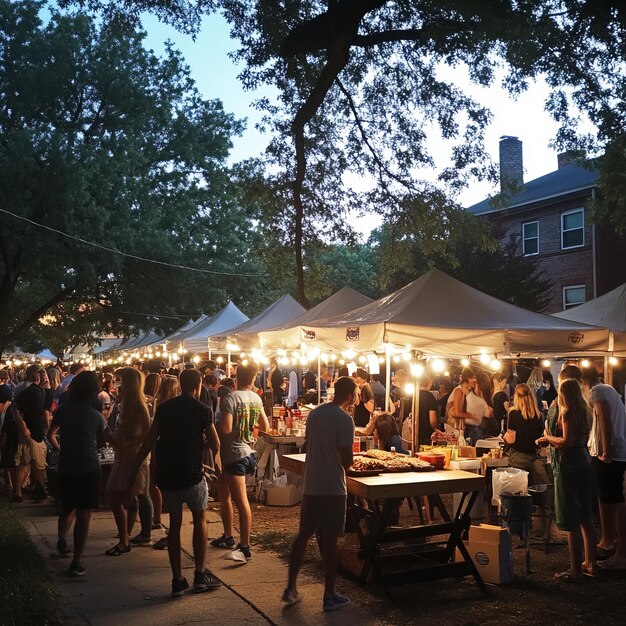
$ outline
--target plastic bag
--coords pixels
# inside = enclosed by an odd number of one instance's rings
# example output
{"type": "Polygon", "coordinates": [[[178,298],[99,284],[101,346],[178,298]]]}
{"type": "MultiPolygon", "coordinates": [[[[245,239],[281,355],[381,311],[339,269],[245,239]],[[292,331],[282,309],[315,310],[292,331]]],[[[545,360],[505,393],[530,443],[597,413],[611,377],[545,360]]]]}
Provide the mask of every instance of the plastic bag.
{"type": "Polygon", "coordinates": [[[528,472],[517,468],[501,468],[493,471],[492,476],[492,505],[499,507],[501,502],[500,495],[503,493],[517,494],[518,493],[528,493],[528,472]]]}

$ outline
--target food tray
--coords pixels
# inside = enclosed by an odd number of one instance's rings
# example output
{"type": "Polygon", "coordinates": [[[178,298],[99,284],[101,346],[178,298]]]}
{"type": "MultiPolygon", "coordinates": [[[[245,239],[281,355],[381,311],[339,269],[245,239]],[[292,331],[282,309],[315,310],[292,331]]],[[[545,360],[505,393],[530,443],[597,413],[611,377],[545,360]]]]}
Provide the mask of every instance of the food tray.
{"type": "Polygon", "coordinates": [[[382,474],[383,472],[379,470],[358,471],[352,470],[347,470],[346,475],[352,477],[365,477],[378,476],[382,474]]]}

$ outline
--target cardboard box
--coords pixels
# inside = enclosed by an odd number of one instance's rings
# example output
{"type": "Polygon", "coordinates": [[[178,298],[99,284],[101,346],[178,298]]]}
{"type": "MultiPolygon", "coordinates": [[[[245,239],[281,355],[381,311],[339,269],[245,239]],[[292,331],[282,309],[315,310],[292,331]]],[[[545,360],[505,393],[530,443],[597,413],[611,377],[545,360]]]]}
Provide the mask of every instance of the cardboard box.
{"type": "MultiPolygon", "coordinates": [[[[512,540],[508,530],[495,526],[483,524],[477,526],[470,526],[469,539],[465,544],[468,551],[481,576],[485,582],[495,584],[506,584],[512,581],[514,563],[513,559],[512,540]]],[[[456,561],[462,558],[457,548],[456,561]]]]}
{"type": "Polygon", "coordinates": [[[294,485],[289,485],[282,487],[278,487],[268,486],[265,490],[265,504],[268,506],[292,506],[299,503],[302,498],[302,494],[301,489],[294,485]]]}
{"type": "Polygon", "coordinates": [[[458,456],[461,458],[477,458],[477,451],[476,447],[472,446],[462,446],[458,448],[458,456]]]}

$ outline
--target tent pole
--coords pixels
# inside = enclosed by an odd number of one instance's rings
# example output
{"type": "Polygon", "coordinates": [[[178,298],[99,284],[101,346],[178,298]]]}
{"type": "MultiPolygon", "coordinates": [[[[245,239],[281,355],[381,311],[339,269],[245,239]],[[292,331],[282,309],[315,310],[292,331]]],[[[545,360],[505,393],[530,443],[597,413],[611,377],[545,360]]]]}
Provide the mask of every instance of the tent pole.
{"type": "Polygon", "coordinates": [[[230,350],[228,350],[227,359],[227,377],[231,378],[231,354],[230,350]]]}
{"type": "Polygon", "coordinates": [[[386,344],[385,348],[386,370],[386,376],[385,399],[385,411],[391,413],[392,413],[391,407],[390,392],[391,381],[390,360],[390,355],[389,348],[386,344]]]}
{"type": "Polygon", "coordinates": [[[319,351],[318,350],[317,361],[317,391],[318,405],[322,404],[321,403],[321,355],[319,351]]]}
{"type": "MultiPolygon", "coordinates": [[[[613,366],[607,353],[604,360],[604,368],[605,380],[606,384],[613,385],[613,366]]],[[[609,351],[612,355],[614,348],[614,332],[610,330],[609,337],[609,351]]]]}
{"type": "Polygon", "coordinates": [[[413,380],[414,382],[414,389],[412,411],[412,450],[413,456],[416,456],[419,451],[419,407],[420,403],[419,399],[420,389],[420,382],[418,376],[414,376],[413,380]]]}
{"type": "Polygon", "coordinates": [[[210,338],[207,338],[208,356],[208,360],[211,360],[212,356],[211,351],[211,343],[210,338]]]}

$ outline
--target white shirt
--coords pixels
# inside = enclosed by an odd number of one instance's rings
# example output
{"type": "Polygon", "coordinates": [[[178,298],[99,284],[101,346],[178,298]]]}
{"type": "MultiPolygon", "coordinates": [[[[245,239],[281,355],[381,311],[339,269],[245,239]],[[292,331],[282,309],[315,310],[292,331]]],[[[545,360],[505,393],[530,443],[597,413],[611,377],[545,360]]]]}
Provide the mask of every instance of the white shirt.
{"type": "Polygon", "coordinates": [[[608,421],[611,429],[608,434],[609,450],[605,451],[606,456],[614,461],[626,461],[626,410],[619,395],[612,386],[605,384],[599,384],[590,389],[589,401],[593,408],[593,421],[589,441],[589,448],[591,456],[598,456],[601,439],[599,422],[595,406],[600,400],[608,404],[608,421]]]}

